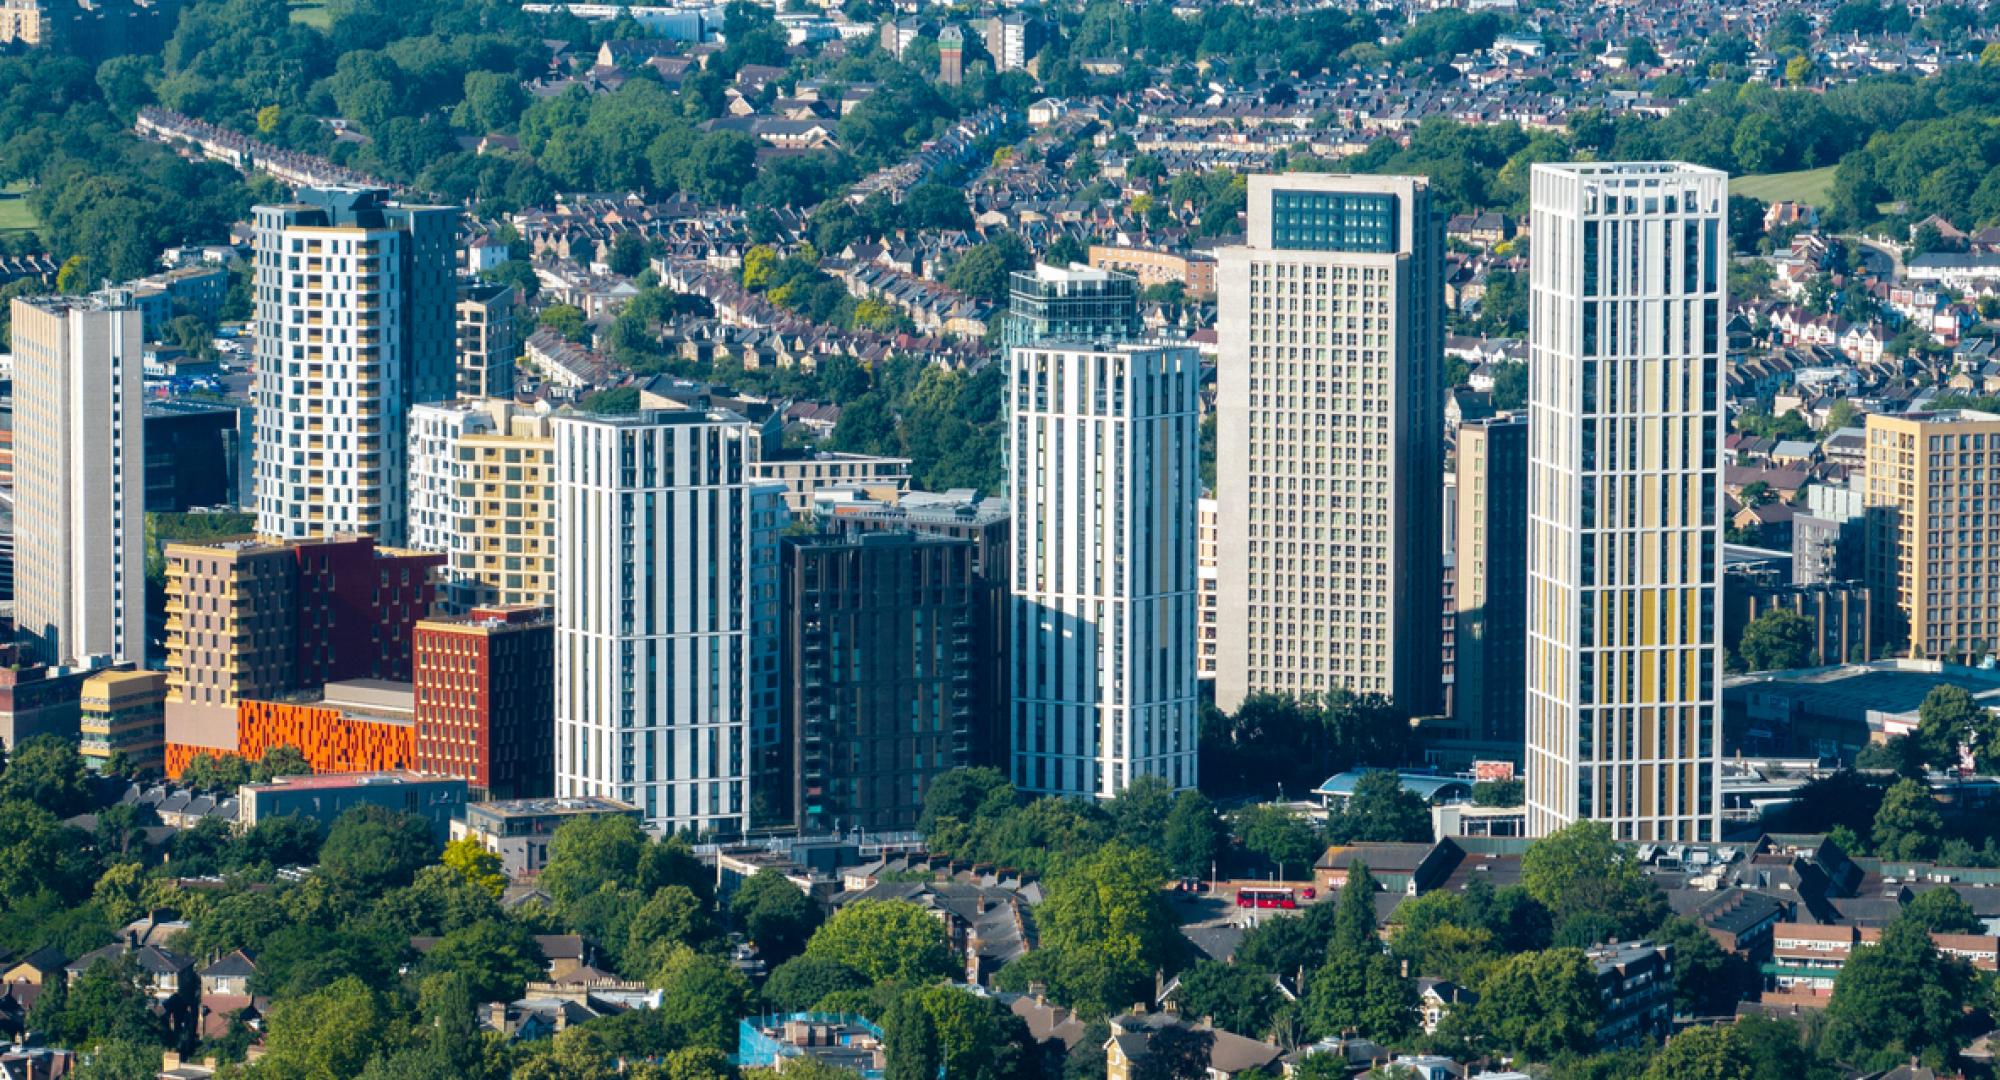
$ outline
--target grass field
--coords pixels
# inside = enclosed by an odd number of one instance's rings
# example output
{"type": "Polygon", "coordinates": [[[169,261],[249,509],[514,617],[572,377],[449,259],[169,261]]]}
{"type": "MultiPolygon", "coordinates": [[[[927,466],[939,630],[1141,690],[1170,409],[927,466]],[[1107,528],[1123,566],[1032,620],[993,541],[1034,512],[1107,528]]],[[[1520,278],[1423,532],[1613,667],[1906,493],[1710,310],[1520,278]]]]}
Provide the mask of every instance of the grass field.
{"type": "Polygon", "coordinates": [[[1791,200],[1819,206],[1825,205],[1833,182],[1835,167],[1830,166],[1816,169],[1730,178],[1730,194],[1750,196],[1768,202],[1791,200]]]}
{"type": "Polygon", "coordinates": [[[325,4],[319,0],[290,0],[290,22],[316,27],[323,30],[330,26],[330,14],[325,4]]]}
{"type": "Polygon", "coordinates": [[[27,186],[24,182],[0,187],[0,232],[34,229],[39,223],[26,199],[27,186]]]}

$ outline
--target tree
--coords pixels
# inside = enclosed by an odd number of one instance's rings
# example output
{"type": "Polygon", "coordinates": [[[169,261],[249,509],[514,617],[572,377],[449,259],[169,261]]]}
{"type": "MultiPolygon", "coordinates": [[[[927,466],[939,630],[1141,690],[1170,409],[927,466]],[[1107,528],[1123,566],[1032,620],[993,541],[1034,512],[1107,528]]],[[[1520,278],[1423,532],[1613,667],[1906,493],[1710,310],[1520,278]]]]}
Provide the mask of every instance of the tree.
{"type": "Polygon", "coordinates": [[[1652,42],[1645,37],[1633,37],[1627,44],[1625,51],[1625,61],[1629,67],[1636,69],[1657,67],[1661,62],[1661,56],[1652,42]]]}
{"type": "Polygon", "coordinates": [[[1838,1057],[1865,1069],[1889,1068],[1913,1055],[1941,1062],[1957,1051],[1962,1042],[1956,1028],[1976,980],[1965,964],[1937,953],[1926,930],[1914,920],[1898,919],[1883,929],[1877,944],[1857,946],[1839,973],[1827,1011],[1826,1044],[1838,1057]]]}
{"type": "Polygon", "coordinates": [[[1193,1017],[1212,1017],[1218,1027],[1256,1039],[1266,1033],[1285,1000],[1274,985],[1270,974],[1245,964],[1228,964],[1202,959],[1179,975],[1179,1003],[1182,1015],[1193,1017]]]}
{"type": "Polygon", "coordinates": [[[322,989],[274,1002],[265,1027],[265,1055],[255,1064],[255,1076],[306,1080],[341,1080],[359,1075],[373,1055],[399,1046],[408,1035],[399,1009],[356,977],[337,979],[322,989]]]}
{"type": "Polygon", "coordinates": [[[1199,877],[1208,875],[1227,844],[1227,831],[1212,802],[1198,791],[1186,790],[1176,796],[1167,817],[1162,837],[1162,852],[1174,874],[1187,877],[1199,877]]]}
{"type": "Polygon", "coordinates": [[[344,812],[332,825],[320,850],[320,873],[332,881],[372,897],[386,889],[409,884],[418,870],[436,861],[438,853],[430,822],[419,815],[398,813],[378,806],[362,805],[344,812]]]}
{"type": "Polygon", "coordinates": [[[1917,894],[1903,909],[1898,918],[1918,923],[1928,932],[1936,934],[1975,934],[1981,932],[1983,923],[1972,907],[1959,893],[1949,886],[1940,886],[1917,894]]]}
{"type": "Polygon", "coordinates": [[[1032,260],[1024,243],[1010,234],[1002,234],[970,248],[955,262],[945,276],[945,284],[963,293],[995,303],[1003,302],[1009,294],[1011,273],[1031,267],[1032,260]]]}
{"type": "Polygon", "coordinates": [[[951,976],[954,968],[941,923],[927,911],[909,902],[865,899],[848,904],[816,930],[807,944],[805,956],[844,963],[875,983],[888,980],[913,983],[951,976]]]}
{"type": "Polygon", "coordinates": [[[1270,861],[1281,879],[1285,878],[1286,866],[1303,873],[1326,847],[1315,829],[1292,812],[1277,804],[1258,804],[1236,812],[1235,830],[1241,837],[1246,848],[1270,861]]]}
{"type": "Polygon", "coordinates": [[[1935,857],[1939,849],[1943,823],[1928,786],[1919,780],[1904,777],[1889,787],[1883,797],[1872,826],[1875,854],[1884,859],[1907,860],[1926,860],[1935,857]]]}
{"type": "Polygon", "coordinates": [[[1397,773],[1384,769],[1366,771],[1356,782],[1354,790],[1341,813],[1329,819],[1328,833],[1336,843],[1380,842],[1418,842],[1430,839],[1432,831],[1428,806],[1422,798],[1405,790],[1397,773]]]}
{"type": "Polygon", "coordinates": [[[1490,807],[1517,807],[1525,804],[1525,784],[1521,779],[1476,782],[1472,788],[1472,799],[1475,806],[1490,807]]]}
{"type": "Polygon", "coordinates": [[[963,192],[940,183],[930,182],[913,187],[905,196],[901,205],[902,226],[911,230],[970,229],[974,223],[963,192]]]}
{"type": "Polygon", "coordinates": [[[470,834],[446,844],[441,858],[442,864],[469,882],[485,890],[497,899],[504,890],[508,879],[502,871],[503,864],[500,855],[485,848],[477,836],[470,834]]]}
{"type": "Polygon", "coordinates": [[[566,304],[551,304],[538,315],[538,326],[555,330],[570,342],[583,343],[588,339],[588,329],[582,309],[566,304]]]}
{"type": "Polygon", "coordinates": [[[848,965],[837,960],[801,955],[781,963],[772,971],[763,988],[764,998],[774,1007],[788,1011],[802,1011],[811,1009],[828,996],[840,992],[866,989],[870,984],[869,978],[848,965]]]}
{"type": "Polygon", "coordinates": [[[1495,365],[1492,403],[1497,410],[1518,410],[1526,405],[1528,386],[1528,372],[1526,363],[1507,362],[1495,365]]]}
{"type": "Polygon", "coordinates": [[[422,971],[434,974],[450,972],[462,976],[474,1002],[513,1001],[520,997],[527,981],[544,976],[540,947],[526,928],[516,921],[493,919],[445,934],[424,957],[422,971]]]}
{"type": "Polygon", "coordinates": [[[83,1058],[74,1070],[66,1074],[69,1080],[153,1080],[159,1073],[162,1060],[161,1049],[157,1044],[130,1040],[110,1040],[100,1043],[83,1058]]]}
{"type": "Polygon", "coordinates": [[[612,244],[608,265],[613,272],[628,277],[634,277],[647,268],[648,252],[646,241],[636,232],[628,231],[620,234],[612,244]]]}
{"type": "Polygon", "coordinates": [[[1737,1045],[1732,1028],[1699,1026],[1689,1028],[1672,1037],[1647,1067],[1643,1080],[1736,1080],[1753,1075],[1748,1055],[1737,1045]]]}
{"type": "Polygon", "coordinates": [[[1722,949],[1703,925],[1691,919],[1677,916],[1666,921],[1651,937],[1656,945],[1673,946],[1675,1002],[1675,1014],[1686,1016],[1710,1016],[1733,1015],[1736,1005],[1752,988],[1754,972],[1740,956],[1722,949]]]}
{"type": "Polygon", "coordinates": [[[935,1026],[929,1014],[913,994],[897,1000],[890,1008],[883,1021],[883,1048],[887,1059],[886,1080],[936,1080],[939,1074],[941,1058],[935,1026]]]}
{"type": "Polygon", "coordinates": [[[1381,950],[1374,909],[1374,895],[1377,883],[1365,864],[1357,860],[1350,864],[1346,882],[1339,891],[1331,949],[1338,951],[1377,952],[1381,950]]]}
{"type": "Polygon", "coordinates": [[[1150,969],[1164,963],[1171,954],[1178,934],[1161,887],[1167,874],[1161,860],[1149,851],[1113,842],[1075,860],[1049,881],[1044,901],[1036,910],[1042,948],[1073,957],[1088,952],[1100,953],[1118,962],[1135,963],[1150,969]]]}
{"type": "Polygon", "coordinates": [[[746,978],[732,967],[726,959],[679,946],[660,964],[649,981],[663,993],[656,1022],[668,1032],[677,1032],[687,1045],[712,1049],[726,1053],[736,1046],[737,1025],[748,1010],[752,991],[746,978]]]}
{"type": "Polygon", "coordinates": [[[1396,961],[1378,948],[1366,951],[1334,948],[1323,965],[1308,976],[1303,1011],[1308,1032],[1316,1037],[1334,1036],[1350,1029],[1371,1033],[1369,1037],[1387,1041],[1405,1037],[1415,1028],[1417,997],[1414,982],[1401,976],[1396,961]]]}
{"type": "Polygon", "coordinates": [[[1131,1080],[1202,1080],[1209,1075],[1209,1066],[1214,1040],[1212,1032],[1181,1024],[1155,1029],[1147,1040],[1144,1051],[1132,1064],[1130,1071],[1131,1080]]]}
{"type": "Polygon", "coordinates": [[[1785,65],[1784,74],[1786,83],[1793,86],[1803,86],[1814,74],[1814,64],[1809,56],[1799,55],[1791,58],[1785,65]]]}
{"type": "Polygon", "coordinates": [[[731,899],[730,910],[733,917],[756,945],[767,964],[778,964],[798,954],[822,920],[820,907],[778,870],[767,868],[759,871],[743,884],[731,899]]]}
{"type": "Polygon", "coordinates": [[[43,808],[60,818],[82,812],[89,804],[86,768],[75,743],[53,735],[38,735],[19,740],[7,761],[4,774],[0,774],[0,800],[22,800],[43,808]]]}
{"type": "Polygon", "coordinates": [[[1452,1017],[1467,1016],[1472,1034],[1483,1044],[1535,1060],[1546,1060],[1563,1055],[1587,1053],[1594,1048],[1599,1006],[1595,975],[1587,956],[1578,949],[1554,949],[1506,957],[1479,986],[1479,1001],[1469,1010],[1455,1011],[1452,1017]]]}
{"type": "Polygon", "coordinates": [[[1558,924],[1581,917],[1595,917],[1619,937],[1638,936],[1652,930],[1668,913],[1664,899],[1625,851],[1613,841],[1608,824],[1581,820],[1533,843],[1522,858],[1522,883],[1532,897],[1549,911],[1558,924]]]}
{"type": "Polygon", "coordinates": [[[1934,687],[1919,706],[1919,725],[1913,736],[1925,763],[1944,771],[1957,770],[1967,747],[1972,750],[1979,768],[1985,769],[2000,761],[2000,727],[1991,711],[1982,706],[1963,687],[1948,684],[1934,687]]]}
{"type": "Polygon", "coordinates": [[[657,958],[665,946],[682,946],[699,949],[711,944],[720,934],[705,900],[685,886],[671,885],[660,888],[632,916],[629,926],[627,947],[623,955],[628,967],[651,967],[643,958],[657,958]]]}
{"type": "Polygon", "coordinates": [[[1812,660],[1816,651],[1816,627],[1811,619],[1785,608],[1771,607],[1760,613],[1745,626],[1738,651],[1750,671],[1786,670],[1807,666],[1812,660]]]}

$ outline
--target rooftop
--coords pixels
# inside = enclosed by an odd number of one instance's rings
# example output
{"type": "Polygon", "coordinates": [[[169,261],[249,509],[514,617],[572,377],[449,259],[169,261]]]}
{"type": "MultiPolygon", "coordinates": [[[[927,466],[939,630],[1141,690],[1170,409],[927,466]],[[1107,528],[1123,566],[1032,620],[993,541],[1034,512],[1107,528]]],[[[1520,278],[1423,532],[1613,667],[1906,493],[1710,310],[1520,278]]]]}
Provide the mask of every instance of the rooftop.
{"type": "Polygon", "coordinates": [[[616,800],[594,796],[566,796],[556,797],[489,801],[474,804],[467,809],[501,817],[529,817],[597,813],[635,813],[638,807],[616,800]]]}
{"type": "Polygon", "coordinates": [[[281,790],[328,790],[348,788],[462,782],[453,778],[437,777],[406,770],[371,772],[335,773],[278,777],[269,782],[244,785],[243,791],[260,793],[281,790]]]}

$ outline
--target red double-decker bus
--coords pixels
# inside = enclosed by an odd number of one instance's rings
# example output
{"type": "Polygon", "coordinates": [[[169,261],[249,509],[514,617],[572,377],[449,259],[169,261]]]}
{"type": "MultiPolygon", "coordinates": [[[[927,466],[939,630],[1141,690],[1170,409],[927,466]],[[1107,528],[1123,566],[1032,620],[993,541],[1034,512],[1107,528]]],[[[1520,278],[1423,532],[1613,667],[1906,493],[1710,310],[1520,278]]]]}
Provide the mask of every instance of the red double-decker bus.
{"type": "Polygon", "coordinates": [[[1288,887],[1245,887],[1237,889],[1236,898],[1236,906],[1245,908],[1294,909],[1298,906],[1294,890],[1288,887]]]}

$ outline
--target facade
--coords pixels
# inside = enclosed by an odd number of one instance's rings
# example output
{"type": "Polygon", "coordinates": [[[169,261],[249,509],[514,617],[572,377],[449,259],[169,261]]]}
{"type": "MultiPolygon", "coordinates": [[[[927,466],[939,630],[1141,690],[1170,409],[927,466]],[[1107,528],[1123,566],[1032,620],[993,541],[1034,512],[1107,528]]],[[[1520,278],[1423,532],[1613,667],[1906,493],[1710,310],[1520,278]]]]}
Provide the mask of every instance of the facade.
{"type": "Polygon", "coordinates": [[[1012,779],[1018,788],[1043,793],[1112,798],[1138,775],[1158,775],[1177,788],[1197,784],[1196,603],[1197,403],[1200,359],[1193,347],[1126,342],[1081,343],[1057,338],[1010,347],[1008,452],[1014,537],[1011,633],[1012,779]]]}
{"type": "Polygon", "coordinates": [[[1441,710],[1441,567],[1443,231],[1423,178],[1289,175],[1250,178],[1248,243],[1219,254],[1217,426],[1220,628],[1216,704],[1232,712],[1249,693],[1272,692],[1307,697],[1340,689],[1386,697],[1413,717],[1441,710]]]}
{"type": "Polygon", "coordinates": [[[1620,840],[1714,841],[1720,830],[1722,607],[1718,594],[1722,551],[1720,452],[1723,408],[1727,177],[1719,171],[1675,163],[1536,165],[1531,200],[1537,256],[1531,266],[1527,790],[1531,835],[1544,835],[1578,819],[1604,820],[1620,840]]]}
{"type": "Polygon", "coordinates": [[[369,805],[427,818],[439,843],[445,839],[455,818],[466,810],[467,793],[464,779],[426,776],[400,769],[280,777],[267,783],[243,785],[238,791],[239,825],[249,829],[265,818],[294,814],[314,820],[326,828],[350,809],[369,805]]]}
{"type": "Polygon", "coordinates": [[[1216,260],[1206,253],[1169,251],[1125,245],[1094,245],[1089,246],[1087,258],[1090,266],[1135,276],[1141,289],[1178,282],[1184,286],[1187,295],[1194,298],[1213,298],[1215,291],[1216,260]]]}
{"type": "Polygon", "coordinates": [[[963,58],[964,36],[958,25],[947,25],[938,34],[939,61],[939,82],[943,85],[955,87],[960,86],[963,80],[963,58]]]}
{"type": "Polygon", "coordinates": [[[580,818],[610,816],[642,817],[638,808],[626,803],[592,797],[564,797],[476,802],[466,806],[463,818],[451,825],[453,840],[469,835],[476,837],[485,848],[501,856],[503,872],[516,879],[536,874],[546,865],[550,838],[561,825],[580,818]]]}
{"type": "Polygon", "coordinates": [[[1198,633],[1197,678],[1214,681],[1218,667],[1219,650],[1218,525],[1218,503],[1214,498],[1202,497],[1197,503],[1197,589],[1198,633]]]}
{"type": "Polygon", "coordinates": [[[1526,416],[1515,415],[1467,422],[1459,428],[1457,453],[1456,516],[1454,671],[1455,718],[1471,739],[1510,746],[1517,758],[1524,738],[1527,574],[1527,496],[1528,424],[1526,416]]]}
{"type": "Polygon", "coordinates": [[[502,399],[470,399],[414,407],[410,414],[408,540],[415,549],[443,553],[448,557],[439,596],[444,609],[455,613],[488,606],[552,606],[554,577],[553,496],[553,426],[549,414],[502,399]]]}
{"type": "Polygon", "coordinates": [[[167,714],[169,767],[174,771],[199,749],[238,753],[238,702],[247,699],[277,700],[331,682],[361,678],[408,681],[414,623],[428,615],[436,593],[431,577],[442,556],[378,548],[367,537],[338,537],[285,543],[243,539],[167,545],[167,714]]]}
{"type": "Polygon", "coordinates": [[[295,203],[254,208],[256,405],[255,464],[259,534],[284,539],[357,532],[395,546],[405,542],[407,415],[411,404],[453,397],[455,379],[454,260],[458,207],[398,207],[376,190],[302,188],[295,203]]]}
{"type": "Polygon", "coordinates": [[[80,697],[80,751],[87,765],[101,770],[114,754],[122,755],[132,768],[140,770],[161,770],[164,764],[166,674],[156,671],[105,671],[91,675],[82,682],[80,697]]]}
{"type": "Polygon", "coordinates": [[[15,644],[0,645],[0,743],[11,749],[24,739],[47,734],[69,739],[78,736],[82,683],[92,673],[87,669],[54,667],[34,661],[15,644]]]}
{"type": "Polygon", "coordinates": [[[945,493],[912,492],[903,495],[892,505],[873,502],[821,502],[814,519],[821,530],[858,534],[886,531],[961,539],[971,543],[972,569],[979,593],[973,640],[972,725],[971,762],[1007,770],[1010,761],[1009,726],[1010,709],[1007,661],[1010,607],[1011,516],[1007,499],[995,497],[980,498],[975,491],[957,490],[945,493]]]}
{"type": "Polygon", "coordinates": [[[88,297],[12,301],[15,585],[14,620],[36,656],[51,664],[76,664],[97,656],[143,661],[145,626],[143,565],[145,441],[141,317],[126,291],[110,290],[88,297]]]}
{"type": "Polygon", "coordinates": [[[514,372],[521,350],[514,320],[513,286],[495,282],[469,281],[457,284],[455,311],[456,343],[455,392],[461,398],[511,398],[514,392],[514,372]]]}
{"type": "Polygon", "coordinates": [[[465,617],[419,621],[413,636],[414,714],[416,725],[414,768],[424,774],[461,776],[475,792],[508,799],[546,797],[554,792],[554,625],[547,607],[477,608],[465,617]]]}
{"type": "Polygon", "coordinates": [[[1587,950],[1597,984],[1601,1015],[1595,1034],[1599,1047],[1606,1049],[1643,1045],[1646,1041],[1664,1038],[1671,1030],[1674,1011],[1673,945],[1655,946],[1651,941],[1608,943],[1587,950]]]}
{"type": "MultiPolygon", "coordinates": [[[[261,760],[270,750],[287,745],[298,749],[316,774],[408,769],[414,767],[414,695],[410,684],[368,678],[326,684],[318,694],[281,701],[244,699],[237,703],[237,742],[233,753],[251,761],[261,760]]],[[[185,768],[184,752],[170,745],[168,771],[175,777],[185,768]]]]}
{"type": "Polygon", "coordinates": [[[1985,556],[1985,547],[2000,540],[2000,520],[1986,513],[1980,491],[1992,465],[2000,465],[2000,415],[1965,410],[1887,416],[1871,414],[1866,419],[1866,576],[1892,620],[1883,638],[1891,644],[1904,643],[1911,657],[1978,663],[2000,646],[2000,573],[1985,556]]]}
{"type": "Polygon", "coordinates": [[[201,401],[146,401],[143,411],[144,443],[145,511],[157,513],[178,513],[204,508],[236,506],[240,492],[238,409],[201,401]]]}
{"type": "Polygon", "coordinates": [[[970,540],[876,532],[785,538],[782,547],[784,721],[791,735],[790,797],[793,825],[803,834],[915,829],[929,784],[939,773],[971,763],[975,644],[983,581],[974,571],[970,540]]]}
{"type": "Polygon", "coordinates": [[[830,452],[796,452],[774,451],[760,439],[765,447],[750,465],[750,476],[756,480],[783,485],[786,508],[793,516],[804,517],[811,513],[816,492],[835,487],[858,486],[890,492],[907,491],[910,483],[909,458],[830,452]]]}
{"type": "Polygon", "coordinates": [[[1064,269],[1038,263],[1032,272],[1016,272],[1011,276],[1009,314],[1003,329],[1008,346],[1045,341],[1093,342],[1121,341],[1135,338],[1142,329],[1137,309],[1138,283],[1132,276],[1074,264],[1064,269]]]}
{"type": "Polygon", "coordinates": [[[747,475],[749,424],[726,410],[656,410],[628,416],[561,416],[555,421],[556,625],[556,794],[607,797],[639,805],[651,827],[740,834],[750,815],[749,741],[753,720],[752,622],[753,498],[747,475]]]}

